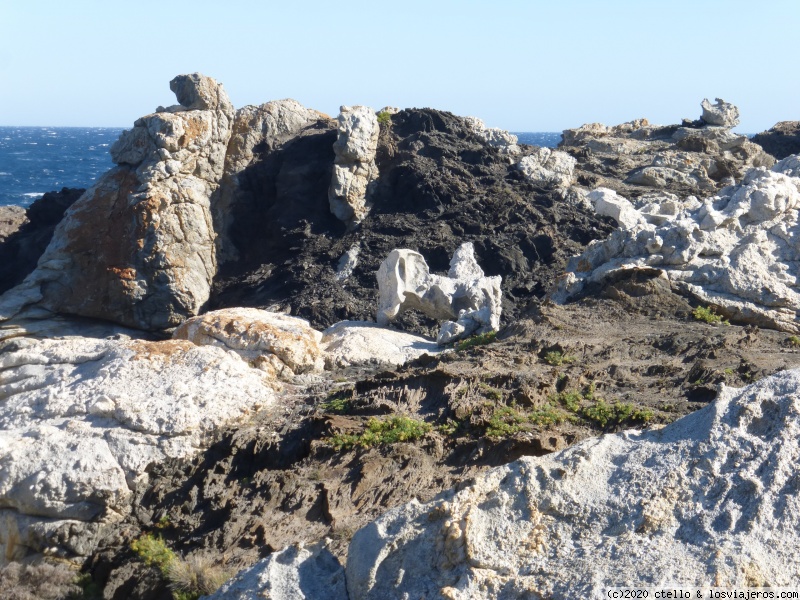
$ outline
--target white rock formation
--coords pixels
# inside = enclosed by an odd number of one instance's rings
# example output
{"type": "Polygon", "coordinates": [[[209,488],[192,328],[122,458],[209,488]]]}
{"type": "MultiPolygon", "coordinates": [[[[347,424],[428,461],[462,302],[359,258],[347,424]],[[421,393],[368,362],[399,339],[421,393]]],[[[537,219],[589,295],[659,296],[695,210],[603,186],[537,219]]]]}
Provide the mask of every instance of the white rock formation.
{"type": "Polygon", "coordinates": [[[639,213],[630,201],[619,195],[613,190],[605,188],[597,188],[588,194],[587,198],[598,215],[607,216],[613,218],[622,229],[630,229],[639,224],[644,224],[646,219],[639,213]]]}
{"type": "Polygon", "coordinates": [[[211,198],[222,175],[234,111],[221,85],[205,76],[194,74],[177,76],[170,84],[181,104],[138,119],[131,130],[124,132],[110,150],[117,167],[109,171],[68,209],[34,272],[20,285],[0,298],[0,321],[9,318],[29,304],[60,313],[100,318],[143,329],[162,329],[176,325],[196,313],[208,299],[212,279],[216,272],[215,235],[212,223],[211,198]]]}
{"type": "Polygon", "coordinates": [[[480,476],[476,482],[427,504],[413,502],[392,510],[355,534],[348,550],[346,574],[350,600],[397,598],[444,598],[455,600],[510,598],[604,598],[608,588],[619,586],[800,586],[800,488],[796,466],[800,458],[800,371],[786,371],[739,390],[726,387],[714,403],[660,430],[626,432],[587,440],[545,457],[526,457],[480,476]]]}
{"type": "Polygon", "coordinates": [[[387,325],[409,308],[418,310],[435,319],[449,321],[442,326],[436,342],[443,345],[476,333],[480,334],[499,329],[501,306],[501,276],[486,277],[475,259],[473,243],[464,243],[454,253],[447,276],[431,274],[427,264],[421,254],[407,249],[393,250],[378,269],[379,302],[376,320],[379,325],[387,325]]]}
{"type": "Polygon", "coordinates": [[[335,159],[333,175],[328,194],[331,212],[338,218],[352,227],[362,221],[369,211],[369,197],[372,185],[379,175],[375,160],[380,129],[376,114],[371,108],[363,106],[342,106],[340,110],[338,139],[334,144],[335,159]]]}
{"type": "Polygon", "coordinates": [[[467,125],[473,132],[480,141],[487,145],[498,148],[503,154],[518,154],[520,150],[517,136],[498,128],[488,128],[482,120],[476,117],[469,116],[464,118],[467,125]]]}
{"type": "Polygon", "coordinates": [[[399,366],[426,354],[433,355],[440,353],[443,349],[435,342],[423,337],[377,325],[369,322],[344,321],[334,325],[322,332],[323,336],[321,344],[325,354],[325,363],[327,368],[388,364],[399,366]]]}
{"type": "MultiPolygon", "coordinates": [[[[800,333],[797,316],[800,305],[800,228],[797,209],[800,205],[800,179],[762,169],[751,169],[740,185],[724,188],[718,195],[700,202],[691,197],[681,204],[668,199],[663,206],[651,204],[639,211],[638,221],[626,204],[623,212],[628,215],[620,221],[621,229],[614,232],[608,239],[591,243],[584,253],[570,261],[565,275],[549,296],[555,301],[563,302],[580,291],[586,283],[603,281],[612,274],[624,269],[647,268],[662,271],[675,287],[719,308],[727,317],[743,322],[800,333]]],[[[790,162],[784,162],[780,168],[791,169],[790,162]]]]}
{"type": "Polygon", "coordinates": [[[702,110],[701,120],[709,125],[730,128],[734,127],[740,123],[740,116],[738,107],[719,98],[715,98],[715,104],[711,104],[708,99],[704,99],[701,104],[702,110]]]}
{"type": "Polygon", "coordinates": [[[575,183],[574,169],[577,163],[576,159],[564,152],[547,148],[536,148],[532,154],[521,159],[517,167],[529,181],[548,187],[568,188],[575,183]]]}
{"type": "Polygon", "coordinates": [[[344,571],[337,559],[321,545],[315,545],[307,548],[302,546],[291,546],[279,552],[274,553],[238,574],[219,589],[216,593],[204,597],[205,600],[262,600],[266,598],[270,600],[348,600],[344,571]]]}
{"type": "Polygon", "coordinates": [[[173,339],[184,339],[198,345],[211,345],[234,351],[246,361],[276,377],[288,378],[296,374],[323,371],[324,363],[320,343],[323,334],[311,327],[307,321],[283,314],[252,308],[237,307],[212,311],[186,321],[173,332],[173,339]]]}
{"type": "Polygon", "coordinates": [[[263,372],[251,368],[233,352],[179,340],[152,342],[123,339],[66,338],[40,341],[17,337],[0,345],[0,550],[1,561],[23,557],[28,551],[88,555],[104,525],[125,516],[133,487],[149,466],[170,457],[188,457],[206,444],[210,434],[224,423],[242,418],[258,408],[272,403],[275,397],[263,372]]]}

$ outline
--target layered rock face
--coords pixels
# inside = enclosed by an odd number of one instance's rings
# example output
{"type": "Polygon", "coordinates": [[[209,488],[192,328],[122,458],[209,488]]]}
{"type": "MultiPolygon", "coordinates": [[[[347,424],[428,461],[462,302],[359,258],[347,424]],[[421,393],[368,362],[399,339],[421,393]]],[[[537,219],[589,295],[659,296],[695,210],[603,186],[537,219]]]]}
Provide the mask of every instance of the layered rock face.
{"type": "Polygon", "coordinates": [[[184,340],[158,342],[118,339],[68,338],[38,341],[22,338],[3,342],[0,351],[0,542],[5,561],[33,552],[86,557],[105,528],[128,513],[132,490],[150,466],[170,458],[191,456],[206,444],[208,435],[224,423],[241,418],[274,401],[274,394],[262,372],[251,368],[237,356],[214,346],[199,346],[184,340]]]}
{"type": "Polygon", "coordinates": [[[730,128],[738,124],[738,108],[718,99],[716,105],[704,100],[702,104],[703,115],[698,121],[686,121],[681,125],[658,126],[649,124],[645,118],[611,127],[596,123],[565,131],[559,149],[569,153],[578,160],[576,172],[579,183],[592,187],[608,187],[631,199],[663,191],[682,194],[711,193],[743,177],[750,167],[770,167],[774,162],[774,158],[744,136],[733,133],[730,128]]]}
{"type": "Polygon", "coordinates": [[[22,289],[11,293],[0,302],[0,317],[8,318],[28,303],[53,311],[109,320],[148,330],[168,328],[197,313],[208,298],[216,268],[215,237],[210,203],[222,175],[234,111],[221,85],[209,78],[195,74],[176,77],[170,84],[181,104],[141,118],[111,147],[111,154],[118,167],[108,172],[69,209],[35,270],[26,280],[22,289]]]}
{"type": "Polygon", "coordinates": [[[550,297],[556,301],[563,302],[622,271],[633,269],[656,270],[663,272],[675,288],[695,296],[705,303],[711,303],[727,316],[738,321],[793,332],[800,332],[796,316],[800,300],[797,266],[800,259],[798,211],[800,204],[800,179],[779,172],[795,173],[797,161],[789,158],[776,165],[773,171],[753,168],[739,185],[729,187],[702,202],[692,196],[683,201],[674,199],[635,206],[609,190],[592,192],[598,212],[616,218],[620,226],[608,239],[592,243],[583,254],[571,260],[565,276],[550,297]]]}
{"type": "Polygon", "coordinates": [[[369,210],[368,197],[378,176],[378,169],[375,162],[379,133],[379,126],[376,114],[367,106],[342,106],[339,117],[338,138],[333,148],[336,156],[329,194],[331,212],[350,227],[358,224],[364,219],[369,210]]]}

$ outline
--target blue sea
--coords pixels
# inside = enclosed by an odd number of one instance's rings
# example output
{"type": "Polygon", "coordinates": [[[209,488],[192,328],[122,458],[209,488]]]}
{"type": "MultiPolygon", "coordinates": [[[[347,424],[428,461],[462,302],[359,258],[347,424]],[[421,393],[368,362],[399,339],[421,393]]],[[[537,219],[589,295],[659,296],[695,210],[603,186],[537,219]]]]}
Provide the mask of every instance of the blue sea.
{"type": "MultiPolygon", "coordinates": [[[[122,128],[58,127],[0,127],[0,205],[18,205],[26,207],[49,191],[59,190],[63,187],[88,188],[106,171],[113,166],[109,153],[109,147],[120,135],[122,128]]],[[[561,139],[561,133],[516,132],[521,143],[540,146],[555,147],[561,139]]]]}

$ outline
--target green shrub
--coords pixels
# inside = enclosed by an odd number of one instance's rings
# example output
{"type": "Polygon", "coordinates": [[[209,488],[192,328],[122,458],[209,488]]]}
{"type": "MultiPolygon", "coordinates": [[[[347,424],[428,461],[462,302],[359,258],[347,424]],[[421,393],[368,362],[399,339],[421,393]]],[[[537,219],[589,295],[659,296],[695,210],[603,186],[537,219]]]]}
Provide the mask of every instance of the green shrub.
{"type": "Polygon", "coordinates": [[[715,313],[713,308],[698,306],[692,313],[694,318],[699,321],[705,322],[709,324],[715,325],[719,324],[728,325],[731,324],[721,316],[715,313]]]}
{"type": "Polygon", "coordinates": [[[455,349],[460,352],[478,346],[490,344],[495,341],[497,333],[498,332],[493,331],[474,336],[456,343],[455,349]]]}
{"type": "Polygon", "coordinates": [[[487,436],[497,438],[510,436],[521,430],[521,424],[527,421],[527,417],[512,407],[505,406],[498,408],[494,411],[487,424],[485,432],[487,436]]]}
{"type": "Polygon", "coordinates": [[[155,537],[150,533],[146,533],[131,543],[131,548],[146,565],[156,567],[165,577],[172,562],[176,559],[176,555],[166,544],[161,536],[155,537]]]}
{"type": "Polygon", "coordinates": [[[330,442],[336,450],[348,450],[359,445],[365,448],[377,445],[411,441],[421,438],[432,429],[431,425],[422,421],[402,416],[395,416],[384,420],[372,418],[368,421],[365,431],[359,434],[338,434],[330,438],[330,442]]]}
{"type": "Polygon", "coordinates": [[[332,394],[321,404],[321,408],[326,412],[331,413],[345,413],[349,411],[351,407],[350,399],[347,395],[341,392],[332,394]]]}
{"type": "Polygon", "coordinates": [[[787,339],[787,343],[792,346],[795,347],[800,347],[800,337],[796,336],[797,335],[793,335],[788,338],[787,339]]]}
{"type": "Polygon", "coordinates": [[[213,594],[229,579],[230,574],[215,563],[209,556],[195,555],[184,559],[175,560],[170,564],[167,574],[167,578],[175,600],[195,600],[201,596],[213,594]]]}
{"type": "Polygon", "coordinates": [[[544,362],[552,366],[560,366],[564,364],[569,364],[575,362],[576,358],[572,355],[564,354],[560,351],[550,351],[545,354],[543,358],[544,362]]]}
{"type": "Polygon", "coordinates": [[[649,409],[635,409],[633,405],[629,403],[622,403],[618,401],[610,404],[599,398],[592,406],[581,408],[580,415],[604,428],[610,425],[619,425],[626,422],[640,422],[645,423],[653,419],[654,413],[649,409]]]}
{"type": "Polygon", "coordinates": [[[377,118],[379,125],[387,125],[391,124],[391,114],[387,111],[383,111],[377,114],[377,118]]]}

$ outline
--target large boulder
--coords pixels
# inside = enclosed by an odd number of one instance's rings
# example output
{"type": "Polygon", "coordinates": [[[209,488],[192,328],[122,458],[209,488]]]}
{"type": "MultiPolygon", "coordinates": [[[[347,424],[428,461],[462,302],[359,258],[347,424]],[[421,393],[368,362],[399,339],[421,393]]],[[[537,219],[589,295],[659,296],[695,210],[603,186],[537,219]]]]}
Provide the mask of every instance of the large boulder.
{"type": "MultiPolygon", "coordinates": [[[[800,179],[778,172],[783,169],[793,174],[796,163],[787,158],[771,171],[752,169],[740,185],[724,188],[719,194],[701,201],[694,197],[678,202],[672,199],[640,205],[638,211],[623,199],[618,199],[620,228],[607,239],[591,243],[584,253],[572,259],[563,278],[549,296],[559,303],[591,289],[591,284],[600,284],[622,271],[640,269],[662,272],[676,289],[718,307],[719,312],[736,321],[800,333],[796,316],[800,305],[797,264],[800,259],[800,226],[797,209],[800,205],[800,179]]],[[[609,215],[609,204],[598,200],[597,207],[609,215]]]]}
{"type": "Polygon", "coordinates": [[[0,319],[8,318],[30,303],[54,312],[106,319],[149,331],[176,326],[187,317],[195,315],[208,298],[216,268],[215,235],[210,205],[223,171],[234,111],[221,85],[210,78],[195,74],[178,76],[170,83],[182,104],[159,110],[136,121],[133,129],[123,133],[111,149],[112,158],[119,166],[106,173],[68,210],[34,272],[20,286],[0,299],[0,319]]]}
{"type": "Polygon", "coordinates": [[[363,106],[341,106],[339,118],[338,137],[333,147],[336,156],[329,194],[329,199],[331,212],[350,227],[357,225],[364,219],[369,210],[369,199],[374,183],[378,176],[378,170],[375,160],[380,129],[376,114],[371,108],[363,106]]]}
{"type": "Polygon", "coordinates": [[[54,340],[12,339],[0,345],[0,544],[3,560],[18,559],[29,553],[47,552],[67,556],[88,556],[104,528],[126,516],[133,490],[151,466],[170,458],[188,457],[204,447],[216,429],[273,402],[274,394],[264,373],[252,368],[235,354],[213,346],[199,346],[184,340],[153,342],[125,339],[92,339],[75,337],[54,340]]]}
{"type": "Polygon", "coordinates": [[[800,420],[800,370],[780,373],[743,389],[724,388],[712,404],[664,428],[644,432],[632,431],[590,439],[557,453],[538,458],[527,457],[492,471],[428,504],[413,502],[391,511],[356,533],[347,552],[346,574],[350,600],[409,597],[460,600],[484,598],[600,598],[613,586],[694,586],[751,587],[800,585],[800,517],[796,464],[800,457],[796,438],[800,420]]]}
{"type": "Polygon", "coordinates": [[[393,250],[378,269],[379,300],[376,320],[379,325],[386,325],[395,320],[407,309],[417,309],[433,319],[446,321],[439,333],[436,343],[447,344],[475,333],[480,334],[498,330],[502,308],[501,303],[500,276],[486,277],[475,259],[473,244],[468,242],[461,245],[452,258],[447,276],[432,274],[423,256],[417,252],[405,249],[393,250]]]}
{"type": "Polygon", "coordinates": [[[701,104],[702,112],[701,119],[704,123],[709,125],[730,128],[734,127],[740,123],[740,116],[738,107],[719,98],[715,98],[715,104],[711,104],[708,99],[704,99],[701,104]]]}
{"type": "Polygon", "coordinates": [[[577,162],[575,158],[564,152],[547,148],[535,148],[529,156],[523,157],[517,165],[522,174],[533,183],[548,187],[567,188],[575,183],[574,169],[577,162]]]}
{"type": "Polygon", "coordinates": [[[342,321],[323,331],[321,344],[324,350],[326,366],[330,369],[355,366],[371,366],[383,364],[399,366],[426,354],[434,356],[443,350],[436,342],[420,336],[384,327],[368,322],[342,321]]]}

